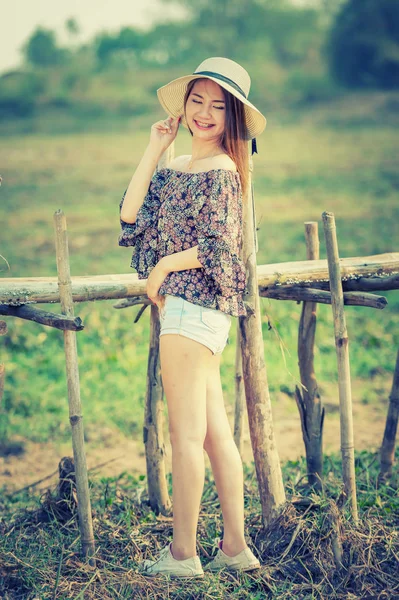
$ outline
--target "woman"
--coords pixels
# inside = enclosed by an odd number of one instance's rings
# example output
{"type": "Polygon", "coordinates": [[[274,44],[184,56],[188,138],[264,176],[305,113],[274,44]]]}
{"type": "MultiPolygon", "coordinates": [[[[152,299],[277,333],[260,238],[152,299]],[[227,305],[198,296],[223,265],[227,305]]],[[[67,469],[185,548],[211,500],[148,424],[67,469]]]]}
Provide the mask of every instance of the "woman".
{"type": "Polygon", "coordinates": [[[196,533],[204,481],[204,448],[209,456],[223,515],[224,535],[215,558],[204,568],[213,572],[223,567],[234,570],[251,570],[261,565],[246,544],[244,534],[243,472],[241,459],[233,438],[224,405],[220,376],[220,357],[228,339],[232,316],[247,316],[242,296],[245,289],[245,268],[239,256],[242,244],[242,199],[247,197],[249,160],[248,140],[260,134],[266,126],[266,119],[247,99],[251,79],[243,67],[230,59],[214,57],[203,61],[193,74],[179,78],[157,90],[158,97],[169,118],[152,125],[149,143],[120,204],[121,227],[120,246],[136,246],[131,265],[137,270],[140,279],[147,278],[147,296],[161,309],[160,354],[162,380],[167,401],[172,455],[173,495],[173,541],[163,548],[155,561],[145,560],[139,567],[144,575],[167,574],[173,577],[201,577],[204,573],[196,549],[196,533]],[[176,138],[180,121],[192,134],[192,155],[176,157],[169,166],[153,174],[161,155],[176,138]]]}

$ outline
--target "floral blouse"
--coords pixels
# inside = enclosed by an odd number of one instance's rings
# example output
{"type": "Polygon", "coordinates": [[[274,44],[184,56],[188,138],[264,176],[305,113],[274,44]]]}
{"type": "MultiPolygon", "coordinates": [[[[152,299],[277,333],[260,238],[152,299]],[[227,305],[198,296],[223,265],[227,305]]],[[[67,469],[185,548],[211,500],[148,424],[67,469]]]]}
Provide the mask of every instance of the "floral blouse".
{"type": "MultiPolygon", "coordinates": [[[[204,267],[172,272],[166,277],[159,289],[159,295],[169,294],[183,298],[192,303],[217,309],[234,316],[246,316],[247,312],[242,297],[246,287],[246,277],[245,268],[240,256],[242,245],[242,193],[239,173],[226,169],[214,169],[207,172],[190,173],[163,167],[152,176],[148,191],[138,212],[135,223],[127,223],[120,219],[121,231],[118,242],[120,246],[135,246],[130,266],[136,269],[139,279],[146,279],[161,257],[186,250],[198,244],[198,260],[204,267]]],[[[126,189],[120,203],[120,212],[126,193],[126,189]]]]}

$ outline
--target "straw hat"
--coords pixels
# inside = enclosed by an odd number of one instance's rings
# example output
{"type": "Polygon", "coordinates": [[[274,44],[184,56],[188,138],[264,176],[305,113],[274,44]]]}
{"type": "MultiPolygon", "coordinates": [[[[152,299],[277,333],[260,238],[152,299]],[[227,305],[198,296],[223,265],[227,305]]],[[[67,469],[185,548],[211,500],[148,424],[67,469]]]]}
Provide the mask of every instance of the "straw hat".
{"type": "Polygon", "coordinates": [[[248,139],[254,138],[262,133],[266,126],[266,119],[262,113],[251,103],[247,100],[251,82],[250,76],[244,68],[233,60],[221,57],[211,57],[202,62],[197,68],[194,73],[174,80],[157,90],[158,99],[166,112],[170,115],[174,117],[182,116],[181,124],[188,128],[184,113],[184,98],[188,83],[192,80],[205,77],[214,81],[229,92],[243,103],[245,112],[248,135],[248,139]]]}

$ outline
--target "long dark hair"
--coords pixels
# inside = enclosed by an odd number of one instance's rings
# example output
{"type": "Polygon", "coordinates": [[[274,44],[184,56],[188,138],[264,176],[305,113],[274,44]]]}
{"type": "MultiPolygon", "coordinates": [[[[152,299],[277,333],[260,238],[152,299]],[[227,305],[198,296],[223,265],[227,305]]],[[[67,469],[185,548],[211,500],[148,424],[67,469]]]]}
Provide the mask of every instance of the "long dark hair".
{"type": "MultiPolygon", "coordinates": [[[[226,116],[225,117],[225,129],[219,144],[224,151],[235,163],[240,176],[243,198],[245,202],[248,195],[249,167],[248,134],[246,124],[244,105],[240,100],[221,87],[224,95],[226,116]]],[[[186,103],[195,83],[207,78],[197,78],[189,82],[184,99],[184,113],[185,111],[186,103]]],[[[191,135],[193,135],[192,131],[190,130],[191,135]]]]}

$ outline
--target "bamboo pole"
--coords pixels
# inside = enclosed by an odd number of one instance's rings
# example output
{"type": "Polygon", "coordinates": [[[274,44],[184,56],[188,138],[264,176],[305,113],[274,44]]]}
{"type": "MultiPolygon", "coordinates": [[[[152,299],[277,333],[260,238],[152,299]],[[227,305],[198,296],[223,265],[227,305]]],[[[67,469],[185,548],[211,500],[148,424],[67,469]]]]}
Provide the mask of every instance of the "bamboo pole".
{"type": "MultiPolygon", "coordinates": [[[[346,258],[340,259],[343,289],[363,291],[399,289],[399,252],[371,256],[346,258]]],[[[326,259],[309,261],[298,261],[257,266],[257,281],[261,294],[266,296],[268,289],[276,290],[282,286],[296,286],[328,289],[329,285],[328,265],[326,259]]],[[[85,276],[71,277],[73,302],[83,302],[97,300],[109,300],[146,295],[146,280],[139,280],[136,272],[129,274],[106,274],[94,276],[85,276]]],[[[27,277],[23,278],[0,278],[0,304],[15,306],[31,303],[56,303],[60,301],[58,286],[56,277],[27,277]]]]}
{"type": "MultiPolygon", "coordinates": [[[[81,405],[76,338],[76,332],[65,330],[64,335],[64,343],[66,362],[66,369],[68,392],[69,416],[72,433],[72,440],[78,501],[78,514],[83,556],[89,557],[91,565],[95,565],[94,555],[95,551],[91,509],[84,442],[83,418],[81,405]]],[[[56,254],[59,291],[62,311],[68,317],[72,318],[74,314],[70,274],[66,219],[63,211],[59,209],[54,214],[55,237],[56,243],[56,254]]]]}
{"type": "MultiPolygon", "coordinates": [[[[394,273],[395,272],[395,268],[387,272],[386,273],[382,267],[382,270],[377,270],[374,275],[369,276],[365,275],[361,275],[356,278],[342,280],[343,289],[347,291],[357,290],[365,292],[372,291],[387,291],[399,289],[399,275],[394,273]]],[[[326,285],[322,283],[318,287],[323,290],[326,285]]],[[[345,259],[341,257],[341,266],[345,259]]]]}
{"type": "Polygon", "coordinates": [[[380,455],[380,471],[378,479],[379,483],[383,482],[392,475],[392,468],[394,460],[395,442],[397,432],[399,413],[399,350],[398,350],[391,392],[389,398],[389,404],[383,440],[380,455]]]}
{"type": "MultiPolygon", "coordinates": [[[[290,287],[285,286],[265,291],[260,291],[259,296],[266,297],[282,300],[301,301],[306,302],[327,304],[331,304],[331,293],[327,291],[310,288],[300,288],[297,286],[290,287]]],[[[387,306],[388,302],[385,296],[379,296],[364,292],[343,292],[344,305],[360,306],[364,306],[381,310],[387,306]]]]}
{"type": "MultiPolygon", "coordinates": [[[[326,304],[331,304],[331,292],[322,290],[310,288],[302,288],[298,286],[288,287],[290,286],[284,286],[274,289],[270,289],[264,292],[260,290],[258,294],[262,297],[267,297],[282,300],[287,300],[299,302],[307,301],[326,304]]],[[[384,309],[388,304],[387,297],[363,292],[344,292],[344,305],[365,306],[378,309],[384,309]]],[[[118,309],[127,308],[134,305],[148,305],[152,304],[147,297],[141,296],[123,299],[114,304],[113,307],[118,309]]],[[[0,305],[0,315],[2,307],[7,305],[0,305]]]]}
{"type": "Polygon", "coordinates": [[[350,503],[351,511],[354,522],[358,523],[358,511],[357,507],[354,450],[352,406],[349,354],[349,342],[346,325],[343,301],[343,295],[335,220],[333,213],[325,211],[322,215],[330,277],[330,283],[332,298],[332,307],[334,323],[335,343],[337,355],[340,411],[341,447],[344,488],[346,495],[350,503]]]}
{"type": "Polygon", "coordinates": [[[250,308],[246,317],[239,317],[242,363],[249,428],[262,510],[262,518],[264,527],[268,526],[280,512],[286,500],[277,448],[275,442],[271,406],[265,362],[257,278],[255,231],[254,226],[251,177],[252,163],[251,159],[250,168],[249,195],[243,201],[243,260],[246,267],[247,283],[247,290],[244,296],[250,308]]]}
{"type": "Polygon", "coordinates": [[[4,391],[5,377],[5,366],[4,364],[0,364],[0,409],[2,412],[1,402],[2,404],[2,399],[4,391]]]}
{"type": "Polygon", "coordinates": [[[236,357],[235,355],[235,405],[234,428],[234,440],[239,451],[241,458],[243,457],[243,437],[244,433],[245,399],[245,391],[243,379],[240,333],[239,323],[237,321],[236,357]]]}
{"type": "MultiPolygon", "coordinates": [[[[161,375],[159,342],[160,324],[158,307],[151,303],[150,322],[150,337],[148,361],[145,411],[143,433],[145,448],[148,490],[150,505],[154,512],[170,515],[172,506],[167,487],[165,461],[165,447],[163,435],[163,411],[164,407],[163,396],[163,388],[161,375]]],[[[174,157],[174,141],[162,155],[158,163],[157,170],[167,166],[174,157]]]]}
{"type": "Polygon", "coordinates": [[[142,307],[151,306],[153,303],[149,300],[147,295],[143,296],[139,296],[121,299],[113,305],[113,308],[120,309],[127,308],[133,306],[141,305],[142,307]]]}
{"type": "Polygon", "coordinates": [[[80,331],[84,329],[81,319],[78,317],[69,318],[65,316],[38,309],[30,305],[23,305],[18,307],[5,305],[0,305],[0,315],[12,316],[31,321],[58,329],[63,330],[80,331]]]}
{"type": "MultiPolygon", "coordinates": [[[[295,398],[300,414],[302,431],[306,455],[308,482],[318,490],[322,489],[322,476],[323,464],[322,441],[324,414],[324,408],[321,401],[314,369],[314,343],[317,319],[317,302],[304,302],[302,307],[298,335],[298,358],[301,382],[305,388],[301,390],[297,385],[295,389],[295,398]]],[[[306,222],[305,227],[306,250],[307,260],[319,259],[319,249],[318,226],[317,222],[306,222]]]]}
{"type": "MultiPolygon", "coordinates": [[[[1,363],[0,364],[0,414],[2,411],[2,399],[4,391],[5,375],[5,365],[1,363]]],[[[0,336],[6,335],[7,333],[7,325],[5,321],[0,321],[0,336]]]]}

